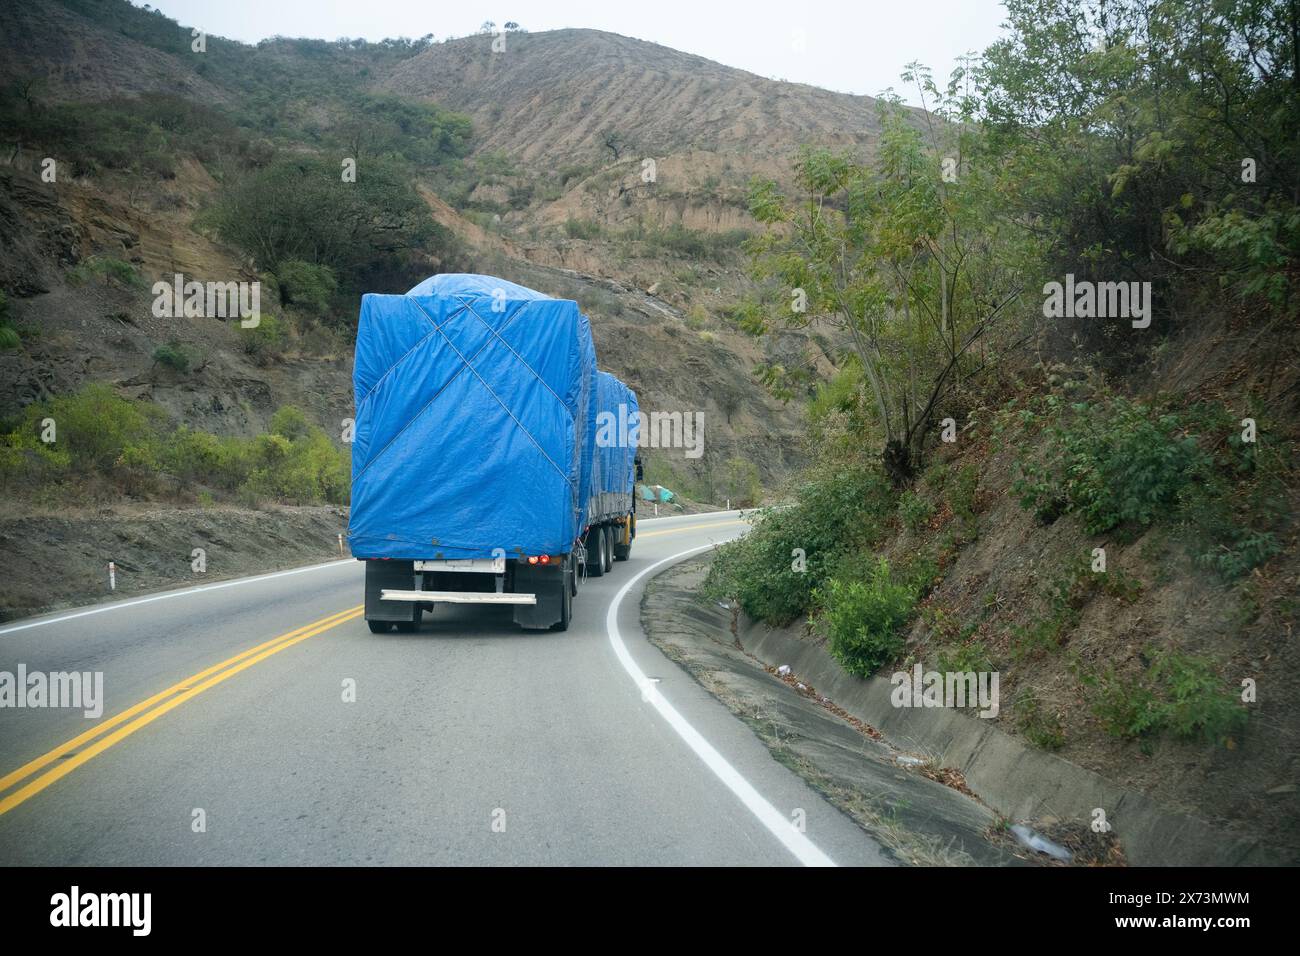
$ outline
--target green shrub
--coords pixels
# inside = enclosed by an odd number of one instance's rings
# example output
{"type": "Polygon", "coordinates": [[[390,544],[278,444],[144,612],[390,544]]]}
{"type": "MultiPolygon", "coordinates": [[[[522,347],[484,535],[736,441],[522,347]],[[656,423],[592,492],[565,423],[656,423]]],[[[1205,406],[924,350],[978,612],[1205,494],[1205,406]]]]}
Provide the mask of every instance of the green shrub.
{"type": "Polygon", "coordinates": [[[584,220],[571,217],[566,220],[564,228],[568,237],[576,239],[595,239],[602,233],[600,223],[593,220],[584,220]]]}
{"type": "Polygon", "coordinates": [[[145,281],[136,268],[130,263],[114,258],[93,256],[83,260],[69,271],[67,277],[71,284],[75,285],[83,283],[96,276],[102,277],[107,285],[113,282],[128,288],[136,288],[145,286],[145,281]]]}
{"type": "Polygon", "coordinates": [[[176,340],[172,340],[167,343],[158,347],[153,354],[153,360],[157,363],[173,369],[181,373],[186,373],[190,370],[191,359],[187,349],[176,340]]]}
{"type": "Polygon", "coordinates": [[[121,399],[106,385],[92,384],[73,394],[28,407],[18,427],[0,435],[0,486],[10,493],[50,495],[56,501],[94,475],[109,479],[128,494],[151,494],[159,488],[159,477],[165,474],[186,483],[220,489],[250,501],[280,500],[306,504],[326,502],[345,505],[350,494],[350,459],[347,450],[338,448],[323,430],[309,423],[301,411],[288,405],[272,416],[271,431],[252,439],[216,436],[184,425],[169,431],[164,411],[154,404],[121,399]],[[54,443],[40,441],[46,418],[54,420],[54,443]]]}
{"type": "Polygon", "coordinates": [[[947,486],[949,500],[953,513],[968,520],[974,519],[979,476],[979,468],[974,464],[967,464],[959,468],[947,486]]]}
{"type": "Polygon", "coordinates": [[[1092,707],[1092,712],[1100,721],[1105,731],[1113,736],[1135,739],[1158,730],[1161,725],[1160,705],[1153,691],[1140,683],[1119,679],[1112,670],[1107,670],[1096,682],[1097,692],[1092,707]]]}
{"type": "Polygon", "coordinates": [[[1184,424],[1173,413],[1157,416],[1145,405],[1118,397],[1093,405],[1077,403],[1067,411],[1053,398],[1048,401],[1058,420],[1047,431],[1047,445],[1041,462],[1020,462],[1021,475],[1013,485],[1022,505],[1047,521],[1066,511],[1079,513],[1089,534],[1105,532],[1127,522],[1148,526],[1163,512],[1172,510],[1179,494],[1208,463],[1194,438],[1181,434],[1184,424]]]}
{"type": "Polygon", "coordinates": [[[32,405],[25,412],[25,433],[38,436],[42,429],[41,422],[47,418],[54,419],[55,448],[68,454],[70,467],[76,471],[108,473],[128,447],[142,448],[155,446],[165,423],[165,413],[157,405],[130,401],[115,394],[109,385],[91,382],[75,393],[32,405]]]}
{"type": "Polygon", "coordinates": [[[942,650],[937,654],[938,670],[946,672],[990,672],[995,669],[987,645],[981,641],[975,641],[970,643],[958,645],[942,650]]]}
{"type": "Polygon", "coordinates": [[[273,434],[282,436],[292,441],[308,434],[313,429],[303,411],[294,405],[286,405],[277,410],[270,422],[269,431],[273,434]]]}
{"type": "Polygon", "coordinates": [[[254,439],[249,450],[252,471],[241,490],[256,498],[271,498],[305,504],[322,502],[347,503],[350,487],[350,468],[347,452],[336,448],[322,430],[314,428],[292,440],[281,434],[271,433],[260,435],[254,439]]]}
{"type": "Polygon", "coordinates": [[[1108,733],[1118,737],[1136,739],[1167,731],[1182,739],[1203,739],[1209,742],[1219,742],[1246,723],[1248,714],[1233,691],[1217,676],[1213,662],[1207,658],[1165,651],[1156,654],[1143,673],[1128,679],[1118,677],[1113,670],[1083,679],[1083,684],[1093,690],[1093,712],[1108,733]]]}
{"type": "Polygon", "coordinates": [[[293,306],[313,317],[319,318],[327,312],[338,287],[337,279],[334,272],[329,266],[309,263],[301,260],[286,260],[277,266],[275,273],[281,304],[287,306],[293,306]]]}
{"type": "Polygon", "coordinates": [[[252,327],[246,327],[241,324],[238,333],[242,349],[246,354],[255,357],[278,358],[282,353],[285,337],[282,323],[274,315],[262,314],[257,325],[252,327]]]}
{"type": "Polygon", "coordinates": [[[161,458],[164,468],[178,478],[195,483],[211,485],[229,491],[234,491],[247,479],[251,466],[248,455],[248,442],[239,438],[218,436],[181,425],[167,439],[161,458]]]}
{"type": "Polygon", "coordinates": [[[828,466],[800,487],[796,502],[788,507],[761,510],[756,517],[754,529],[747,536],[719,547],[705,583],[705,592],[717,598],[735,598],[748,615],[774,625],[786,624],[804,614],[812,607],[814,590],[826,579],[844,554],[864,549],[879,536],[895,503],[888,481],[876,470],[828,466]]]}
{"type": "Polygon", "coordinates": [[[896,658],[903,650],[904,640],[901,631],[915,609],[915,592],[912,587],[893,578],[887,560],[879,558],[866,580],[842,580],[836,577],[815,593],[820,609],[818,620],[828,637],[831,655],[850,673],[862,677],[868,677],[884,664],[896,658]]]}
{"type": "Polygon", "coordinates": [[[0,486],[8,493],[31,490],[58,480],[68,472],[72,460],[66,449],[41,442],[35,433],[25,429],[0,435],[0,486]]]}
{"type": "Polygon", "coordinates": [[[1043,749],[1051,751],[1059,750],[1065,744],[1065,731],[1060,715],[1048,711],[1037,697],[1027,694],[1023,694],[1017,698],[1013,708],[1015,722],[1018,729],[1030,742],[1043,749]]]}
{"type": "Polygon", "coordinates": [[[1256,531],[1249,528],[1239,528],[1229,532],[1229,540],[1210,550],[1197,555],[1197,564],[1215,571],[1223,578],[1229,580],[1240,578],[1281,551],[1282,547],[1274,533],[1256,531]]]}
{"type": "Polygon", "coordinates": [[[1240,704],[1239,697],[1216,675],[1213,662],[1206,658],[1170,652],[1157,655],[1151,669],[1151,677],[1161,688],[1165,701],[1163,713],[1163,724],[1177,736],[1186,739],[1199,737],[1210,742],[1218,742],[1244,725],[1248,718],[1247,712],[1240,704]]]}
{"type": "Polygon", "coordinates": [[[934,515],[935,509],[931,502],[911,490],[906,490],[899,498],[898,509],[899,515],[904,525],[914,533],[919,532],[934,515]]]}

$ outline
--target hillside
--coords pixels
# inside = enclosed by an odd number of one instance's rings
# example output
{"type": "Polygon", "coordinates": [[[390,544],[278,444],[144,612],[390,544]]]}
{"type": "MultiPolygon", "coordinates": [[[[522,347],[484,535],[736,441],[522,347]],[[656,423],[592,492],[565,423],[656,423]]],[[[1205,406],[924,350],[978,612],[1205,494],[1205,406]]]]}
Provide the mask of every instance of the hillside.
{"type": "MultiPolygon", "coordinates": [[[[714,480],[727,462],[743,458],[755,464],[761,485],[773,488],[800,460],[801,409],[773,400],[748,372],[772,353],[732,326],[723,310],[746,283],[737,244],[753,223],[743,209],[743,185],[765,152],[769,169],[779,168],[779,134],[828,131],[844,123],[846,141],[864,141],[870,102],[765,80],[643,42],[587,30],[512,36],[509,57],[483,61],[485,36],[434,44],[343,44],[275,39],[252,47],[209,36],[203,55],[189,49],[189,31],[158,15],[119,4],[68,0],[47,12],[5,8],[0,79],[8,85],[16,113],[112,101],[126,111],[154,96],[151,117],[183,100],[228,129],[167,142],[142,176],[115,152],[93,161],[63,156],[59,183],[41,182],[40,160],[57,149],[18,135],[5,151],[3,215],[14,228],[5,229],[3,280],[25,346],[0,355],[5,371],[0,413],[12,416],[34,400],[73,391],[86,381],[109,381],[124,395],[155,401],[181,421],[221,433],[255,435],[282,404],[299,405],[330,433],[349,412],[348,297],[340,296],[328,321],[292,321],[276,358],[247,353],[227,322],[158,320],[149,314],[148,285],[178,272],[199,280],[256,279],[265,269],[203,222],[202,216],[243,167],[257,170],[273,155],[326,147],[346,134],[353,97],[395,93],[464,111],[475,129],[464,159],[408,167],[449,252],[415,255],[410,277],[448,265],[528,281],[543,291],[578,298],[591,314],[602,363],[639,390],[652,409],[705,411],[709,438],[703,462],[652,452],[652,477],[693,497],[732,496],[714,480]],[[620,196],[616,183],[641,161],[603,155],[596,127],[609,113],[638,128],[626,149],[663,142],[658,184],[620,196]],[[600,109],[568,128],[574,116],[543,114],[521,101],[504,122],[496,105],[526,87],[551,102],[575,101],[575,83],[603,89],[600,109]],[[86,263],[125,262],[134,273],[130,281],[70,282],[67,277],[86,263]],[[190,370],[181,375],[157,363],[154,353],[169,342],[191,353],[190,370]],[[697,98],[715,91],[736,122],[721,130],[716,117],[699,115],[697,98]],[[643,95],[639,77],[660,77],[684,90],[673,102],[643,95]],[[753,130],[768,126],[772,107],[791,121],[775,128],[767,150],[754,149],[753,130]],[[557,189],[551,181],[557,164],[583,167],[557,189]],[[503,150],[510,139],[537,144],[526,150],[503,150]],[[823,109],[813,128],[796,118],[823,109]]],[[[802,357],[798,335],[781,350],[802,357]]]]}
{"type": "Polygon", "coordinates": [[[1300,145],[1296,4],[1226,0],[1189,30],[1192,0],[1087,5],[1010,0],[1006,35],[951,89],[915,76],[931,112],[772,80],[629,37],[586,29],[373,42],[276,38],[251,46],[212,36],[195,52],[188,27],[120,0],[68,0],[0,10],[0,560],[29,562],[0,594],[0,616],[97,595],[106,558],[139,575],[124,591],[185,580],[189,527],[232,546],[217,565],[226,573],[336,556],[349,488],[352,351],[360,295],[403,291],[433,272],[485,272],[578,302],[590,317],[600,363],[639,392],[641,410],[705,414],[704,456],[648,448],[645,475],[701,508],[726,502],[755,511],[755,529],[712,554],[703,599],[818,653],[864,683],[918,667],[1001,679],[999,733],[1296,859],[1296,709],[1286,695],[1300,587],[1300,321],[1300,145]],[[246,329],[232,315],[160,313],[154,283],[184,278],[258,285],[263,323],[246,329]],[[260,547],[262,521],[277,515],[303,539],[260,547]]]}
{"type": "Polygon", "coordinates": [[[507,35],[505,51],[493,52],[491,36],[465,37],[434,45],[396,65],[377,85],[401,94],[428,98],[471,115],[482,132],[477,149],[503,152],[528,164],[595,162],[607,157],[606,132],[614,132],[620,148],[642,156],[665,156],[694,150],[730,154],[747,163],[788,160],[794,147],[805,142],[847,146],[871,144],[880,131],[874,99],[772,80],[642,40],[594,30],[569,29],[507,35]]]}

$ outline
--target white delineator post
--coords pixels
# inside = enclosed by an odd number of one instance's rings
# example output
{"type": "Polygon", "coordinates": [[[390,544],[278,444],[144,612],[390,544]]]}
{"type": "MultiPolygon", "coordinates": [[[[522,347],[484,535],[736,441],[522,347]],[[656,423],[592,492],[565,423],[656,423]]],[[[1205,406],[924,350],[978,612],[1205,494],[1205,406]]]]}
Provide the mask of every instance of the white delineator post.
{"type": "Polygon", "coordinates": [[[110,590],[115,590],[115,563],[111,561],[108,564],[108,569],[110,590]]]}
{"type": "Polygon", "coordinates": [[[338,535],[338,546],[340,555],[341,557],[344,553],[342,535],[340,532],[338,535]]]}

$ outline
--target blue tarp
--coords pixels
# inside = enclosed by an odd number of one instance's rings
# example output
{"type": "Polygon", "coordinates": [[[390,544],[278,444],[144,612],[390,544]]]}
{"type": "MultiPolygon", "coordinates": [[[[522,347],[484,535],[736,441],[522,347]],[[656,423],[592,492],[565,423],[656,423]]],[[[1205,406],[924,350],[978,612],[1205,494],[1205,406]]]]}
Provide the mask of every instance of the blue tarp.
{"type": "Polygon", "coordinates": [[[352,456],[351,549],[358,558],[489,558],[497,547],[514,554],[567,553],[585,526],[594,465],[596,401],[595,350],[588,321],[573,301],[555,299],[491,276],[438,274],[403,295],[364,295],[361,306],[354,374],[356,426],[352,456]]]}
{"type": "Polygon", "coordinates": [[[593,490],[630,495],[634,490],[638,429],[638,403],[634,392],[612,374],[598,370],[597,377],[597,396],[598,416],[602,416],[597,429],[597,450],[598,468],[593,490]]]}

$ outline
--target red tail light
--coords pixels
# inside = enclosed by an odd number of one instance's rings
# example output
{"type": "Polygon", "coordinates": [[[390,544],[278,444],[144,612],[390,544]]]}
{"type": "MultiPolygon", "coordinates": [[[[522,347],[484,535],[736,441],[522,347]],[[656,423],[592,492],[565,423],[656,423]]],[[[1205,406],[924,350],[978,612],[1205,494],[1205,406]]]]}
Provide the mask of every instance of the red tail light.
{"type": "Polygon", "coordinates": [[[530,556],[526,559],[530,565],[536,565],[539,561],[538,556],[530,556]]]}
{"type": "Polygon", "coordinates": [[[549,564],[551,559],[549,555],[541,555],[540,558],[540,563],[545,564],[549,564]]]}

